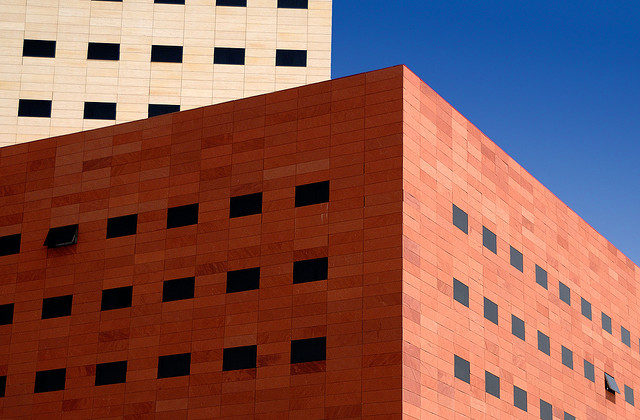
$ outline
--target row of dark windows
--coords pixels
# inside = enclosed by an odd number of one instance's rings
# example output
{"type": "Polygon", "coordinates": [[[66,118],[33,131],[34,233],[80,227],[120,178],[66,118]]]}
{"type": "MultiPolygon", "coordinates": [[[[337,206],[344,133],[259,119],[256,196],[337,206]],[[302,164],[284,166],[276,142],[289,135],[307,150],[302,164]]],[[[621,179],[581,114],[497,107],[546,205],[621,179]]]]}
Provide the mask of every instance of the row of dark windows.
{"type": "MultiPolygon", "coordinates": [[[[308,339],[292,340],[290,344],[290,364],[305,363],[326,360],[326,337],[317,337],[308,339]]],[[[257,345],[223,349],[223,358],[222,371],[230,371],[248,369],[255,369],[257,365],[257,345]]],[[[157,379],[174,377],[190,375],[191,353],[159,356],[157,367],[157,379]]],[[[96,365],[95,376],[95,386],[99,386],[122,383],[126,383],[127,367],[127,360],[98,364],[96,365]]],[[[34,393],[52,392],[65,389],[66,375],[66,368],[37,371],[35,377],[34,393]]],[[[0,398],[5,396],[6,376],[0,376],[0,398]]]]}
{"type": "MultiPolygon", "coordinates": [[[[30,117],[51,118],[52,100],[47,100],[20,99],[18,107],[18,117],[30,117]]],[[[116,103],[106,102],[85,102],[83,117],[85,119],[116,120],[116,103]]],[[[180,105],[166,104],[148,104],[148,117],[152,117],[180,111],[180,105]]]]}
{"type": "MultiPolygon", "coordinates": [[[[56,41],[25,39],[23,43],[23,57],[37,57],[54,58],[56,50],[56,41]]],[[[116,43],[105,43],[89,42],[87,52],[87,59],[96,60],[109,60],[116,61],[120,59],[120,45],[116,43]]],[[[181,63],[183,59],[183,46],[152,45],[151,54],[151,62],[181,63]]],[[[298,67],[305,67],[307,63],[307,50],[276,49],[275,66],[298,67]]],[[[214,47],[213,64],[245,65],[245,48],[214,47]]]]}
{"type": "MultiPolygon", "coordinates": [[[[280,8],[303,9],[308,9],[308,0],[277,0],[277,7],[280,8]]],[[[247,7],[247,0],[215,0],[216,6],[247,7]]],[[[184,5],[186,0],[154,0],[154,4],[165,4],[184,5]]],[[[100,1],[121,2],[124,0],[92,0],[95,1],[100,1]]]]}
{"type": "MultiPolygon", "coordinates": [[[[454,204],[453,206],[453,224],[467,235],[468,233],[468,214],[454,204]]],[[[493,252],[497,254],[497,242],[495,234],[483,225],[483,246],[493,252]]],[[[523,256],[521,252],[510,245],[510,264],[523,273],[523,256]]],[[[536,264],[535,267],[535,275],[536,283],[548,291],[548,275],[546,270],[536,264]]],[[[560,300],[571,307],[571,291],[569,287],[561,281],[559,281],[558,295],[560,300]]],[[[581,297],[580,299],[581,313],[587,319],[592,320],[592,306],[590,302],[581,297]]],[[[601,313],[602,329],[612,335],[612,329],[611,318],[603,312],[601,313]]],[[[631,346],[631,339],[629,330],[621,326],[621,341],[630,348],[631,346]]]]}

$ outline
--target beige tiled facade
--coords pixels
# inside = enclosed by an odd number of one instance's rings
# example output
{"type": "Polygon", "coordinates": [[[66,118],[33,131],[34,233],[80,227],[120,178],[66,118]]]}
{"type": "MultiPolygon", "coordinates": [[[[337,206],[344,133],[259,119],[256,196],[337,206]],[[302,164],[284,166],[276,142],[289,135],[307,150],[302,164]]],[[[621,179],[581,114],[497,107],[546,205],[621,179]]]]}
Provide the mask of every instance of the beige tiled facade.
{"type": "Polygon", "coordinates": [[[332,0],[309,0],[307,9],[277,8],[277,0],[247,0],[247,7],[216,6],[216,0],[185,0],[186,5],[154,4],[154,0],[99,1],[95,0],[1,0],[0,5],[0,89],[0,146],[8,145],[148,117],[148,104],[177,104],[183,110],[330,79],[332,0]],[[84,102],[113,102],[117,104],[116,120],[83,120],[84,102]],[[51,117],[18,117],[19,99],[52,100],[51,117]],[[56,41],[55,58],[23,57],[23,39],[56,41]],[[120,45],[119,61],[87,60],[88,42],[114,43],[120,45]],[[277,49],[307,50],[307,67],[276,67],[275,58],[277,49]],[[183,63],[151,62],[151,45],[183,46],[183,63]],[[213,64],[214,47],[245,48],[245,65],[213,64]]]}

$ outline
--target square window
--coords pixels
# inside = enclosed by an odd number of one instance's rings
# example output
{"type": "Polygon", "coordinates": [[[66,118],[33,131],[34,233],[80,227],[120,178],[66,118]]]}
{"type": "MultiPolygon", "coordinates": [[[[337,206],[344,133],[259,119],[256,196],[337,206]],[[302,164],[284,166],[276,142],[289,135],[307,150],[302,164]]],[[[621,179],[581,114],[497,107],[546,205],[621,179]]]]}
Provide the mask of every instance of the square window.
{"type": "Polygon", "coordinates": [[[536,264],[535,268],[536,282],[538,284],[543,287],[543,288],[548,289],[547,272],[539,266],[536,264]]]}
{"type": "Polygon", "coordinates": [[[49,118],[51,117],[52,101],[50,100],[40,100],[24,99],[20,99],[18,106],[18,117],[28,117],[49,118]]]}
{"type": "Polygon", "coordinates": [[[117,107],[116,103],[106,102],[84,102],[84,110],[83,117],[84,119],[99,120],[115,120],[117,107]]]}
{"type": "Polygon", "coordinates": [[[103,43],[89,42],[88,46],[87,55],[87,59],[102,60],[108,60],[115,61],[119,60],[120,54],[120,45],[116,43],[103,43]]]}
{"type": "Polygon", "coordinates": [[[231,348],[227,348],[223,350],[223,371],[229,371],[256,368],[257,358],[257,346],[253,345],[254,346],[246,346],[231,348]]]}
{"type": "Polygon", "coordinates": [[[470,383],[470,363],[466,360],[454,354],[454,373],[455,377],[467,383],[470,383]]]}
{"type": "Polygon", "coordinates": [[[485,297],[484,300],[484,317],[490,321],[498,325],[498,305],[493,302],[485,297]]]}
{"type": "Polygon", "coordinates": [[[188,277],[186,278],[182,278],[164,281],[163,284],[163,296],[162,301],[167,302],[194,298],[195,282],[195,277],[188,277]]]}
{"type": "Polygon", "coordinates": [[[575,416],[572,415],[566,412],[564,414],[564,420],[576,420],[575,416]]]}
{"type": "Polygon", "coordinates": [[[215,47],[214,50],[214,64],[241,65],[245,64],[245,48],[237,48],[215,47]]]}
{"type": "Polygon", "coordinates": [[[539,331],[538,332],[538,349],[542,352],[550,356],[550,341],[548,336],[543,333],[539,331]]]}
{"type": "Polygon", "coordinates": [[[326,360],[326,336],[306,339],[294,340],[291,341],[291,352],[290,361],[292,364],[326,360]]]}
{"type": "Polygon", "coordinates": [[[525,341],[525,326],[524,321],[514,315],[512,315],[512,334],[517,337],[524,341],[525,341]]]}
{"type": "Polygon", "coordinates": [[[293,265],[293,284],[297,284],[316,281],[325,280],[328,278],[328,260],[327,256],[322,258],[312,259],[299,261],[295,261],[293,265]]]}
{"type": "Polygon", "coordinates": [[[595,382],[595,378],[594,365],[585,359],[584,362],[584,377],[593,382],[595,382]]]}
{"type": "Polygon", "coordinates": [[[278,0],[278,8],[288,8],[303,9],[307,9],[308,7],[308,0],[278,0]]]}
{"type": "Polygon", "coordinates": [[[183,46],[157,45],[152,45],[151,56],[151,62],[179,63],[182,63],[183,57],[183,46]]]}
{"type": "Polygon", "coordinates": [[[522,272],[523,270],[523,257],[522,253],[514,248],[515,247],[510,246],[510,264],[517,269],[522,272]]]}
{"type": "Polygon", "coordinates": [[[233,197],[230,198],[230,218],[242,217],[250,215],[259,214],[262,212],[262,193],[257,193],[233,197]]]}
{"type": "Polygon", "coordinates": [[[571,300],[570,298],[571,292],[568,286],[561,282],[559,282],[559,295],[560,299],[568,305],[570,306],[571,304],[571,300]]]}
{"type": "Polygon", "coordinates": [[[103,290],[102,293],[101,307],[101,311],[111,310],[124,308],[131,307],[132,301],[132,286],[125,286],[127,287],[122,287],[103,290]]]}
{"type": "Polygon", "coordinates": [[[44,245],[50,248],[60,247],[65,246],[72,245],[77,243],[78,235],[78,226],[76,223],[75,225],[71,225],[53,228],[50,228],[45,240],[44,245]]]}
{"type": "Polygon", "coordinates": [[[157,116],[163,115],[180,111],[180,105],[166,104],[148,104],[148,116],[149,118],[157,116]]]}
{"type": "Polygon", "coordinates": [[[329,181],[320,182],[296,186],[295,191],[295,207],[301,207],[320,203],[329,202],[330,185],[329,181]]]}
{"type": "Polygon", "coordinates": [[[127,361],[117,361],[119,362],[114,362],[98,364],[96,366],[95,386],[99,386],[126,382],[127,361]]]}
{"type": "Polygon", "coordinates": [[[15,254],[18,254],[20,250],[21,234],[15,234],[11,235],[0,237],[0,257],[3,256],[15,254]]]}
{"type": "Polygon", "coordinates": [[[107,222],[107,231],[106,235],[107,239],[112,238],[134,235],[137,233],[137,222],[138,214],[133,214],[131,215],[121,216],[117,217],[109,218],[107,222]]]}
{"type": "Polygon", "coordinates": [[[497,239],[495,233],[494,233],[485,227],[483,225],[483,246],[495,254],[497,253],[497,239]]]}
{"type": "Polygon", "coordinates": [[[193,204],[175,207],[168,209],[167,218],[167,229],[180,227],[197,224],[198,222],[198,210],[199,206],[198,203],[193,204]]]}
{"type": "Polygon", "coordinates": [[[6,384],[6,376],[0,376],[0,398],[5,396],[6,384]]]}
{"type": "Polygon", "coordinates": [[[485,371],[485,392],[496,397],[496,398],[500,398],[500,379],[498,376],[494,375],[487,371],[485,371]]]}
{"type": "Polygon", "coordinates": [[[245,269],[232,271],[227,272],[227,276],[226,293],[233,293],[259,289],[260,277],[260,268],[258,267],[245,269]]]}
{"type": "Polygon", "coordinates": [[[540,419],[545,420],[553,420],[553,412],[552,405],[545,401],[541,399],[540,400],[540,419]]]}
{"type": "Polygon", "coordinates": [[[469,308],[469,287],[463,283],[454,278],[453,281],[453,296],[456,301],[469,308]]]}
{"type": "Polygon", "coordinates": [[[625,401],[631,405],[634,406],[634,390],[626,385],[624,386],[625,392],[625,401]]]}
{"type": "Polygon", "coordinates": [[[71,316],[72,306],[72,295],[61,296],[48,298],[43,299],[42,312],[42,319],[47,319],[67,316],[71,316]]]}
{"type": "Polygon", "coordinates": [[[44,40],[37,40],[25,39],[23,42],[23,56],[36,57],[54,58],[56,50],[56,41],[44,40]]]}
{"type": "Polygon", "coordinates": [[[573,369],[573,352],[567,348],[563,346],[562,347],[562,361],[563,365],[567,366],[568,368],[573,369]]]}
{"type": "Polygon", "coordinates": [[[590,302],[581,297],[581,312],[583,316],[584,316],[590,320],[592,320],[592,310],[590,302]]]}
{"type": "Polygon", "coordinates": [[[171,377],[186,376],[190,374],[190,369],[191,353],[182,353],[184,354],[179,354],[160,356],[158,362],[157,378],[166,378],[171,377]]]}
{"type": "Polygon", "coordinates": [[[602,329],[606,331],[610,334],[612,334],[612,325],[611,318],[603,312],[602,313],[602,329]]]}
{"type": "Polygon", "coordinates": [[[467,213],[462,210],[454,204],[453,205],[452,209],[453,213],[452,217],[453,225],[459,229],[466,234],[468,234],[468,217],[467,213]]]}
{"type": "Polygon", "coordinates": [[[297,67],[306,67],[307,63],[307,50],[292,50],[276,49],[276,66],[297,67]]]}
{"type": "Polygon", "coordinates": [[[514,406],[526,412],[527,410],[527,392],[520,388],[514,385],[514,406]]]}
{"type": "Polygon", "coordinates": [[[51,392],[51,391],[64,390],[65,385],[65,381],[66,369],[62,368],[63,369],[56,369],[36,372],[35,382],[34,393],[51,392]]]}
{"type": "Polygon", "coordinates": [[[618,386],[613,376],[612,376],[605,372],[604,374],[605,378],[605,388],[608,392],[613,393],[620,393],[619,387],[618,386]]]}
{"type": "Polygon", "coordinates": [[[216,0],[216,5],[219,6],[225,6],[242,7],[246,7],[246,0],[216,0]]]}
{"type": "Polygon", "coordinates": [[[621,341],[626,345],[629,347],[631,346],[630,343],[630,331],[625,328],[621,326],[621,341]]]}
{"type": "Polygon", "coordinates": [[[8,303],[10,304],[6,304],[0,305],[0,325],[5,325],[12,324],[13,320],[14,310],[14,304],[12,303],[8,303]]]}

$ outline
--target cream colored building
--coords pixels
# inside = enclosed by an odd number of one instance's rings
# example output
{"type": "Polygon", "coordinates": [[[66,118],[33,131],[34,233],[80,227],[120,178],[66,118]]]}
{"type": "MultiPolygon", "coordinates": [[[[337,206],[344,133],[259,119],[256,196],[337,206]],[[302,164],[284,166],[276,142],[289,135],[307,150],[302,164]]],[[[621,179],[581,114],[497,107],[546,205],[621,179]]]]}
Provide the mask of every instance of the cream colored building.
{"type": "Polygon", "coordinates": [[[330,79],[332,0],[154,0],[34,0],[1,0],[0,8],[0,146],[7,145],[139,119],[147,118],[149,114],[177,109],[183,110],[330,79]]]}

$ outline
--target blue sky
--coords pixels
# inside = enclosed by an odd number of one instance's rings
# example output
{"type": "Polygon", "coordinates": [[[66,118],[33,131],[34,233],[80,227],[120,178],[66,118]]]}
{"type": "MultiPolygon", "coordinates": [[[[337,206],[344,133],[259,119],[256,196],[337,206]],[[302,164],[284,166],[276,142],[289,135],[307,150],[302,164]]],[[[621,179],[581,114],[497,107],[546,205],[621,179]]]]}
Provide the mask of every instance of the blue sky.
{"type": "Polygon", "coordinates": [[[640,0],[593,1],[445,0],[333,0],[333,78],[400,64],[405,64],[585,220],[636,263],[640,261],[640,0]]]}

